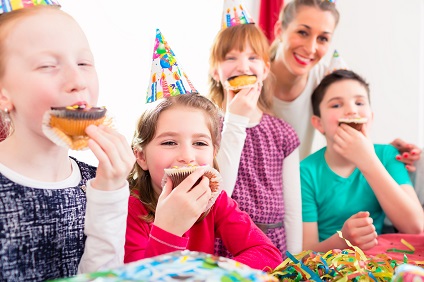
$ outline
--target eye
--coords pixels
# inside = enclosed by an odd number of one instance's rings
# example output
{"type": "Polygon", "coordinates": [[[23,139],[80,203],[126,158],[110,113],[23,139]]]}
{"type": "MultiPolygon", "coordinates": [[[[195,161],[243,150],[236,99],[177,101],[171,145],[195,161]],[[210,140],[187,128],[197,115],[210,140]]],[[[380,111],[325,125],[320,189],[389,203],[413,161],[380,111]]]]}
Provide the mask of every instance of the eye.
{"type": "Polygon", "coordinates": [[[193,145],[198,146],[208,146],[210,145],[206,142],[202,141],[196,141],[198,142],[194,142],[193,145]]]}
{"type": "Polygon", "coordinates": [[[51,64],[44,64],[40,66],[39,65],[38,69],[50,69],[55,68],[55,65],[51,64]]]}
{"type": "Polygon", "coordinates": [[[256,60],[260,57],[259,56],[255,54],[256,55],[253,55],[249,56],[249,60],[256,60]]]}
{"type": "Polygon", "coordinates": [[[165,141],[160,143],[162,144],[160,145],[169,146],[174,146],[178,144],[174,141],[165,141]]]}
{"type": "Polygon", "coordinates": [[[329,38],[324,36],[319,36],[318,39],[319,42],[325,43],[329,42],[329,38]]]}
{"type": "Polygon", "coordinates": [[[341,104],[339,103],[334,103],[336,104],[332,104],[331,103],[330,108],[340,108],[341,106],[341,104]]]}
{"type": "Polygon", "coordinates": [[[358,101],[357,100],[356,105],[360,106],[364,106],[365,104],[366,103],[362,101],[358,101]]]}
{"type": "Polygon", "coordinates": [[[298,30],[300,31],[296,32],[302,36],[306,36],[309,34],[307,32],[303,30],[298,30]]]}
{"type": "Polygon", "coordinates": [[[227,56],[226,55],[225,60],[231,60],[229,61],[233,60],[236,60],[236,57],[234,56],[227,56]]]}

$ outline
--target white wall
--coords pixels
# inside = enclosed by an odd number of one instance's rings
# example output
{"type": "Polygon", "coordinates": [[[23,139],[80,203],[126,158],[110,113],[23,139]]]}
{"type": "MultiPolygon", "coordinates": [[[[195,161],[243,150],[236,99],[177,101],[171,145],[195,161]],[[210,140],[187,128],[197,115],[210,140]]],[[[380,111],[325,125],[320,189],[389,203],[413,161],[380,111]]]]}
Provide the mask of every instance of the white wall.
{"type": "MultiPolygon", "coordinates": [[[[99,105],[105,105],[114,116],[118,128],[130,142],[137,118],[143,109],[146,91],[149,81],[155,29],[159,28],[169,43],[181,65],[201,93],[207,93],[207,80],[209,49],[220,26],[222,1],[173,0],[151,1],[128,0],[119,5],[111,1],[87,0],[61,0],[62,9],[72,15],[80,24],[86,33],[96,59],[101,88],[99,105]]],[[[424,65],[424,4],[422,0],[411,0],[407,2],[391,0],[337,0],[337,6],[341,14],[341,20],[335,34],[332,46],[336,48],[350,66],[370,82],[372,106],[375,112],[375,120],[372,137],[375,142],[386,143],[398,137],[424,147],[424,89],[423,85],[424,65]]],[[[258,0],[246,0],[246,4],[250,9],[252,16],[257,17],[258,0]]],[[[88,162],[97,163],[88,150],[81,153],[71,153],[88,162]]]]}

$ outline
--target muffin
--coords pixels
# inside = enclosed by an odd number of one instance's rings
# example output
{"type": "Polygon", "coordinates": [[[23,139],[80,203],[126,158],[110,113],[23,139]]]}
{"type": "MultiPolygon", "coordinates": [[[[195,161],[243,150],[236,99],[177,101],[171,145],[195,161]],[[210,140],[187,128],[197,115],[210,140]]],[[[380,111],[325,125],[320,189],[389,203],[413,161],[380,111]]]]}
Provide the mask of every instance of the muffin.
{"type": "Polygon", "coordinates": [[[338,120],[339,124],[339,125],[343,123],[348,125],[357,130],[360,131],[362,130],[363,124],[367,123],[367,118],[358,117],[356,118],[341,118],[338,120]]]}
{"type": "MultiPolygon", "coordinates": [[[[175,167],[164,169],[165,174],[162,182],[162,186],[164,186],[166,182],[166,177],[169,176],[172,181],[173,185],[173,189],[179,185],[184,179],[196,170],[202,167],[205,171],[204,176],[209,177],[209,186],[212,192],[211,197],[205,210],[205,211],[209,209],[214,203],[222,190],[220,186],[221,182],[222,182],[222,178],[219,172],[215,169],[208,165],[201,166],[195,165],[187,165],[189,166],[175,167]]],[[[201,180],[200,178],[192,187],[198,185],[201,180]]]]}
{"type": "Polygon", "coordinates": [[[85,132],[85,130],[90,124],[97,125],[105,124],[106,116],[106,107],[93,107],[86,105],[71,105],[73,106],[61,107],[52,107],[50,111],[46,112],[43,123],[43,131],[51,140],[60,145],[62,145],[74,150],[81,150],[87,148],[89,138],[85,132]]]}
{"type": "Polygon", "coordinates": [[[236,76],[229,78],[226,82],[226,88],[233,91],[234,93],[238,93],[241,89],[246,88],[251,88],[256,83],[257,79],[256,75],[239,75],[241,76],[236,76]]]}

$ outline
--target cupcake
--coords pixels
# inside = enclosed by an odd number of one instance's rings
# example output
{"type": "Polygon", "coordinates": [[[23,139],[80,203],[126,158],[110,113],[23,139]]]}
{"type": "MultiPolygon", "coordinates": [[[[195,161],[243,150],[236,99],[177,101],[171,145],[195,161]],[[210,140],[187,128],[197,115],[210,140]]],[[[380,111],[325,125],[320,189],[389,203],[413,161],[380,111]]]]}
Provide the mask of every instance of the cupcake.
{"type": "MultiPolygon", "coordinates": [[[[222,182],[222,178],[219,172],[215,169],[208,165],[201,166],[195,165],[187,165],[189,166],[175,167],[164,169],[165,174],[162,183],[162,187],[166,182],[166,177],[169,176],[172,181],[173,185],[173,189],[179,185],[184,179],[196,170],[202,167],[206,170],[204,174],[209,180],[209,184],[212,194],[205,211],[209,209],[214,203],[222,190],[220,186],[221,182],[222,182]]],[[[192,186],[196,186],[199,183],[201,179],[200,179],[192,186]]]]}
{"type": "Polygon", "coordinates": [[[85,105],[71,105],[73,106],[61,107],[52,107],[50,111],[46,112],[43,122],[43,130],[47,137],[48,137],[57,144],[62,145],[74,150],[81,150],[87,148],[89,138],[85,132],[85,130],[90,124],[97,125],[105,124],[106,116],[106,107],[92,107],[85,105]]]}
{"type": "Polygon", "coordinates": [[[362,130],[363,124],[367,123],[367,118],[358,117],[356,118],[341,118],[338,120],[339,124],[339,125],[343,123],[348,125],[357,130],[360,131],[362,130]]]}
{"type": "Polygon", "coordinates": [[[246,88],[251,88],[256,83],[257,79],[256,75],[242,75],[238,76],[235,76],[228,79],[225,84],[225,88],[231,90],[235,93],[238,93],[241,89],[246,88]]]}

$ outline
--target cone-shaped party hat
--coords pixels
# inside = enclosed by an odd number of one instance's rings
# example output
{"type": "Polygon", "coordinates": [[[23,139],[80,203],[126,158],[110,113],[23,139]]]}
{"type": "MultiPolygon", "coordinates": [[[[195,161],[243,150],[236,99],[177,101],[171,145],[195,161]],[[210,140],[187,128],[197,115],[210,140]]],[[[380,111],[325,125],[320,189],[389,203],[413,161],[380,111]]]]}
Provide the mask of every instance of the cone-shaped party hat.
{"type": "Polygon", "coordinates": [[[16,10],[23,8],[36,6],[39,5],[51,5],[60,6],[60,4],[55,0],[1,0],[0,3],[0,14],[1,14],[16,10]]]}
{"type": "Polygon", "coordinates": [[[186,74],[178,63],[174,53],[163,36],[159,29],[157,29],[153,53],[153,57],[150,80],[151,84],[147,90],[147,96],[146,103],[153,102],[164,97],[175,96],[190,93],[199,93],[193,86],[186,74]]]}
{"type": "Polygon", "coordinates": [[[327,74],[331,73],[337,70],[342,69],[346,70],[348,69],[348,65],[346,63],[336,50],[334,50],[333,55],[330,61],[329,65],[327,69],[327,74]]]}
{"type": "Polygon", "coordinates": [[[252,24],[254,23],[253,19],[250,14],[246,8],[246,5],[243,4],[241,0],[224,0],[224,4],[222,18],[222,29],[233,26],[243,24],[252,24]]]}

